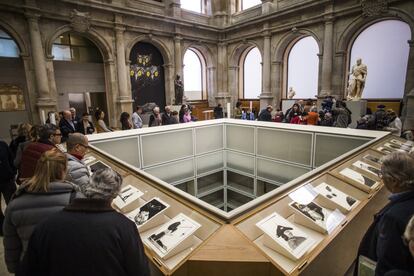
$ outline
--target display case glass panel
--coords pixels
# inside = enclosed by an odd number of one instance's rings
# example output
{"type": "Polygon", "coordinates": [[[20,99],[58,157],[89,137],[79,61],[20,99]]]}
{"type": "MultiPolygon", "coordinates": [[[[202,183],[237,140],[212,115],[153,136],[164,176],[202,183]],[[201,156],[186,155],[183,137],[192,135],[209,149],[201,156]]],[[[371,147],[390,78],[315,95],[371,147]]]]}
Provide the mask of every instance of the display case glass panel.
{"type": "Polygon", "coordinates": [[[217,170],[222,169],[224,165],[223,162],[223,152],[219,151],[214,153],[201,156],[200,156],[196,158],[197,162],[197,173],[198,175],[217,170]]]}
{"type": "Polygon", "coordinates": [[[222,189],[224,184],[223,177],[223,171],[221,171],[211,174],[198,178],[197,179],[197,193],[199,197],[202,197],[207,194],[222,189]]]}
{"type": "Polygon", "coordinates": [[[289,164],[257,158],[257,176],[277,182],[281,184],[284,184],[310,171],[310,169],[289,164]]]}
{"type": "Polygon", "coordinates": [[[187,181],[182,183],[176,184],[175,187],[193,196],[195,196],[195,184],[193,180],[189,181],[187,181]]]}
{"type": "Polygon", "coordinates": [[[217,191],[209,194],[205,196],[200,197],[200,200],[202,200],[207,203],[218,208],[222,208],[220,207],[224,206],[224,189],[221,189],[217,191]]]}
{"type": "Polygon", "coordinates": [[[118,158],[126,162],[131,165],[139,168],[140,164],[139,160],[140,160],[138,144],[138,137],[133,137],[129,138],[122,138],[114,140],[109,140],[97,141],[92,144],[102,150],[113,156],[118,158]]]}
{"type": "Polygon", "coordinates": [[[341,155],[350,151],[362,145],[371,140],[370,138],[356,137],[347,136],[329,135],[321,134],[317,133],[315,136],[315,158],[314,163],[315,167],[317,167],[340,156],[341,155]]]}
{"type": "Polygon", "coordinates": [[[168,183],[172,183],[189,178],[194,177],[194,165],[193,158],[185,160],[169,163],[168,164],[150,168],[144,170],[150,174],[168,183]]]}
{"type": "Polygon", "coordinates": [[[255,164],[254,160],[254,156],[251,156],[230,151],[226,151],[226,161],[227,167],[236,170],[244,172],[249,174],[254,175],[254,168],[255,164]]]}
{"type": "Polygon", "coordinates": [[[257,196],[260,196],[265,194],[279,187],[280,186],[269,182],[268,182],[257,179],[256,181],[257,183],[257,196]]]}
{"type": "Polygon", "coordinates": [[[229,189],[247,196],[254,197],[254,178],[243,175],[227,170],[227,185],[228,189],[229,189]]]}
{"type": "Polygon", "coordinates": [[[262,128],[258,128],[257,139],[257,154],[262,156],[297,163],[302,164],[307,166],[311,166],[312,140],[312,133],[287,131],[275,129],[262,128]]]}
{"type": "Polygon", "coordinates": [[[196,155],[200,154],[213,151],[218,150],[223,148],[223,127],[222,125],[218,125],[216,126],[210,126],[206,127],[198,128],[195,129],[196,135],[196,155]]]}
{"type": "Polygon", "coordinates": [[[231,190],[227,189],[227,206],[228,206],[233,209],[235,209],[247,203],[253,199],[253,198],[239,193],[231,190]]]}
{"type": "Polygon", "coordinates": [[[193,137],[191,128],[185,130],[166,132],[161,132],[153,134],[143,135],[141,137],[142,147],[143,163],[143,167],[145,167],[191,156],[193,155],[193,137]]]}
{"type": "Polygon", "coordinates": [[[248,153],[254,153],[254,127],[234,125],[226,125],[226,142],[227,140],[226,148],[229,149],[236,150],[248,153]]]}

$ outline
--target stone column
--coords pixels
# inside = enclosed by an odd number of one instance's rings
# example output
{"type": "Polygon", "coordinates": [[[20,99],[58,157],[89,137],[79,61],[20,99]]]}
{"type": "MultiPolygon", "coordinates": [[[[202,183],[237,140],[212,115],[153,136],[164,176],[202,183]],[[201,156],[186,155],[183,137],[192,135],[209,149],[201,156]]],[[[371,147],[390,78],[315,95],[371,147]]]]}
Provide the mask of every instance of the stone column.
{"type": "Polygon", "coordinates": [[[207,84],[208,98],[209,106],[214,106],[216,105],[216,101],[215,97],[217,93],[217,84],[216,80],[217,80],[216,74],[217,72],[217,68],[214,66],[210,66],[208,67],[207,68],[207,84]]]}
{"type": "Polygon", "coordinates": [[[332,93],[332,74],[333,52],[333,18],[328,18],[325,22],[324,40],[323,49],[322,65],[321,76],[321,90],[319,94],[320,96],[331,95],[332,93]]]}
{"type": "Polygon", "coordinates": [[[181,45],[182,37],[178,35],[174,37],[174,51],[175,69],[176,75],[180,75],[183,81],[183,69],[182,52],[181,45]]]}
{"type": "MultiPolygon", "coordinates": [[[[264,45],[262,65],[262,92],[260,95],[260,109],[264,109],[267,105],[271,105],[273,101],[273,97],[270,90],[271,76],[270,78],[271,64],[271,38],[270,33],[266,30],[264,36],[264,45]]],[[[265,28],[265,29],[269,28],[268,27],[266,23],[265,28]]]]}
{"type": "Polygon", "coordinates": [[[121,26],[115,26],[116,50],[117,68],[118,88],[118,98],[117,102],[119,103],[120,107],[120,112],[126,112],[131,113],[133,100],[131,98],[131,94],[128,90],[127,79],[128,73],[126,66],[125,51],[124,38],[124,34],[125,28],[121,26]]]}
{"type": "Polygon", "coordinates": [[[272,93],[274,100],[274,104],[276,108],[280,106],[280,104],[282,97],[282,90],[283,92],[282,85],[282,73],[283,75],[282,66],[282,62],[280,61],[276,61],[272,62],[272,74],[275,78],[272,86],[274,85],[273,93],[272,93]]]}
{"type": "Polygon", "coordinates": [[[217,102],[222,104],[223,107],[225,107],[226,103],[231,101],[231,96],[228,92],[227,73],[228,73],[227,50],[227,44],[222,42],[221,41],[218,45],[218,58],[217,63],[218,67],[217,78],[217,86],[218,92],[216,98],[217,102]]]}
{"type": "Polygon", "coordinates": [[[403,130],[414,130],[414,40],[409,40],[408,43],[410,48],[409,53],[409,57],[407,67],[406,80],[405,87],[404,104],[402,113],[403,125],[403,130]]]}
{"type": "Polygon", "coordinates": [[[30,13],[26,13],[26,16],[28,23],[32,54],[32,57],[36,82],[36,87],[37,97],[36,106],[38,107],[39,115],[43,113],[47,114],[47,112],[56,109],[56,101],[51,98],[49,86],[49,81],[47,75],[46,64],[43,46],[40,32],[39,27],[38,20],[40,16],[37,14],[30,13]]]}
{"type": "Polygon", "coordinates": [[[261,0],[262,2],[262,14],[266,14],[271,12],[272,10],[273,0],[261,0]]]}
{"type": "MultiPolygon", "coordinates": [[[[119,96],[117,92],[119,87],[116,81],[117,71],[114,59],[104,60],[105,80],[105,84],[107,99],[108,100],[107,105],[107,109],[108,113],[106,117],[108,118],[109,126],[114,127],[119,127],[120,123],[118,119],[120,114],[120,105],[117,105],[117,102],[119,102],[119,96]]],[[[132,111],[127,111],[130,112],[132,111]]]]}
{"type": "Polygon", "coordinates": [[[237,99],[239,98],[238,79],[239,66],[229,66],[228,69],[228,84],[227,89],[229,94],[233,99],[237,99]]]}

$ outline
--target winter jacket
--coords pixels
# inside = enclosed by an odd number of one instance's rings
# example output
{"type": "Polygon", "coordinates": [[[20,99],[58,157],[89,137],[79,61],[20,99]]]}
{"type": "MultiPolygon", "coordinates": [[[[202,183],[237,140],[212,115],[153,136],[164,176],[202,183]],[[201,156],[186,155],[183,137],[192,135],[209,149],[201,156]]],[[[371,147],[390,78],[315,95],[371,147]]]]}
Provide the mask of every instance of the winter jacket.
{"type": "Polygon", "coordinates": [[[85,129],[84,124],[82,120],[81,121],[80,120],[76,126],[76,132],[83,133],[81,134],[87,135],[92,134],[96,131],[95,130],[93,123],[90,121],[88,121],[88,125],[85,129]]]}
{"type": "Polygon", "coordinates": [[[49,184],[47,192],[29,192],[24,184],[18,189],[6,209],[5,219],[3,227],[4,239],[3,238],[5,261],[9,272],[14,273],[19,265],[21,259],[26,251],[28,242],[35,227],[39,222],[47,218],[52,214],[62,209],[69,204],[70,200],[78,195],[78,188],[72,183],[64,181],[57,181],[49,184]]]}
{"type": "Polygon", "coordinates": [[[334,117],[334,122],[333,126],[336,127],[343,128],[347,128],[350,123],[350,114],[347,109],[343,108],[336,108],[332,110],[332,113],[334,117]]]}
{"type": "Polygon", "coordinates": [[[4,184],[4,185],[9,184],[11,180],[13,180],[16,174],[16,170],[13,164],[13,157],[11,152],[7,144],[2,140],[0,140],[0,186],[4,184]]]}
{"type": "Polygon", "coordinates": [[[55,276],[75,275],[102,276],[150,276],[148,261],[135,223],[113,209],[110,201],[99,199],[77,198],[68,206],[38,226],[31,237],[23,267],[24,271],[29,271],[30,275],[55,276]]]}
{"type": "Polygon", "coordinates": [[[46,140],[44,141],[34,142],[29,144],[23,152],[19,170],[19,177],[20,179],[33,177],[37,163],[43,153],[55,147],[50,141],[46,140]]]}
{"type": "Polygon", "coordinates": [[[379,213],[374,216],[374,221],[366,233],[360,244],[358,255],[362,255],[372,260],[377,262],[376,272],[376,276],[382,276],[387,272],[396,269],[408,271],[414,274],[414,261],[408,249],[404,244],[401,238],[410,219],[414,213],[414,191],[396,194],[390,196],[390,201],[379,213]]]}
{"type": "Polygon", "coordinates": [[[74,133],[76,130],[76,126],[74,122],[70,122],[63,118],[59,123],[59,127],[62,134],[62,142],[65,142],[68,138],[69,134],[74,133]]]}
{"type": "Polygon", "coordinates": [[[270,113],[268,109],[263,109],[260,113],[258,117],[258,121],[269,121],[269,123],[272,119],[271,112],[270,113]]]}
{"type": "Polygon", "coordinates": [[[89,171],[87,167],[83,162],[83,161],[68,153],[66,153],[66,155],[68,159],[67,174],[66,179],[67,180],[79,186],[81,191],[84,191],[84,187],[89,183],[89,179],[90,175],[89,171]]]}

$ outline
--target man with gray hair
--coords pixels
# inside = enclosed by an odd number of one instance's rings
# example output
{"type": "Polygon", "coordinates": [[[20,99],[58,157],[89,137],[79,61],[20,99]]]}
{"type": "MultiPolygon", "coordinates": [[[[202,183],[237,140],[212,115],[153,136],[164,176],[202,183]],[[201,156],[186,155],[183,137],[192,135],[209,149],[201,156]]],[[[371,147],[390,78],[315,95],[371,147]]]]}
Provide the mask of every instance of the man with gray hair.
{"type": "Polygon", "coordinates": [[[111,203],[120,191],[122,183],[122,177],[110,168],[106,168],[95,172],[86,186],[84,194],[87,198],[76,198],[65,208],[37,226],[31,237],[25,257],[22,264],[23,272],[29,275],[67,275],[110,276],[115,275],[124,276],[135,275],[150,276],[148,263],[138,231],[134,223],[111,207],[111,203]]]}
{"type": "Polygon", "coordinates": [[[70,134],[66,142],[68,163],[66,180],[70,181],[75,184],[79,186],[82,192],[84,192],[84,188],[87,183],[88,185],[90,175],[89,171],[86,165],[82,161],[89,147],[88,142],[88,138],[84,135],[80,133],[73,133],[75,134],[70,134]]]}

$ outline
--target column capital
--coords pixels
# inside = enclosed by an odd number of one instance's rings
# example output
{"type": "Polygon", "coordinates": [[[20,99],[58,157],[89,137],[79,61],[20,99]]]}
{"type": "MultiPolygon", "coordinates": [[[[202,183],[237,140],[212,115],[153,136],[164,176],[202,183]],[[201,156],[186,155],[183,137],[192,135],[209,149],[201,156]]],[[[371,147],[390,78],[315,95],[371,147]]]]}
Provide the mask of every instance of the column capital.
{"type": "Polygon", "coordinates": [[[230,66],[229,65],[228,70],[235,70],[239,69],[239,66],[230,66]]]}
{"type": "Polygon", "coordinates": [[[117,34],[122,33],[126,31],[126,29],[125,25],[117,23],[116,23],[114,27],[114,29],[117,34]]]}
{"type": "Polygon", "coordinates": [[[105,61],[104,59],[104,64],[109,65],[114,65],[115,63],[113,59],[106,59],[105,61]]]}
{"type": "Polygon", "coordinates": [[[173,39],[174,39],[175,42],[179,42],[184,39],[183,38],[180,34],[179,34],[175,34],[173,39]]]}
{"type": "Polygon", "coordinates": [[[229,44],[226,42],[220,42],[219,41],[218,46],[225,47],[229,44]]]}
{"type": "Polygon", "coordinates": [[[29,11],[31,12],[27,11],[24,14],[27,20],[31,21],[32,22],[38,22],[38,21],[41,16],[41,14],[37,12],[29,11]]]}
{"type": "Polygon", "coordinates": [[[161,65],[165,68],[170,68],[174,67],[174,65],[170,63],[166,64],[161,65]]]}
{"type": "Polygon", "coordinates": [[[282,65],[283,62],[281,61],[272,61],[272,65],[277,65],[278,66],[282,65]]]}
{"type": "Polygon", "coordinates": [[[325,15],[324,18],[324,22],[326,25],[331,24],[333,24],[335,20],[335,17],[332,15],[325,15]]]}

